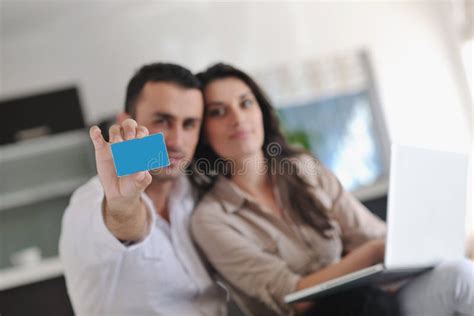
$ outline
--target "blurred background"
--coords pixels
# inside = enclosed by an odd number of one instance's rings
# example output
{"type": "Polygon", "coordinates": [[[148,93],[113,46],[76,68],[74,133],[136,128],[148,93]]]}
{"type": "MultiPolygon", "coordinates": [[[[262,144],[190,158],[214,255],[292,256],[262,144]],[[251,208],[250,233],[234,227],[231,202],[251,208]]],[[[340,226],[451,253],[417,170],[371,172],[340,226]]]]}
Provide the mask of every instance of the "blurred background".
{"type": "MultiPolygon", "coordinates": [[[[79,1],[73,0],[13,1],[1,0],[0,9],[0,314],[19,315],[39,310],[58,315],[72,315],[58,256],[58,241],[62,214],[73,191],[95,174],[92,148],[87,135],[87,127],[94,124],[106,127],[123,108],[126,84],[135,70],[144,64],[159,61],[178,63],[196,72],[218,61],[234,64],[257,78],[277,107],[285,132],[292,142],[311,150],[338,175],[346,188],[350,190],[374,212],[385,219],[390,143],[399,143],[460,152],[473,151],[473,83],[474,4],[469,0],[343,1],[244,1],[79,1]]],[[[471,185],[465,230],[474,231],[471,170],[471,185]]]]}

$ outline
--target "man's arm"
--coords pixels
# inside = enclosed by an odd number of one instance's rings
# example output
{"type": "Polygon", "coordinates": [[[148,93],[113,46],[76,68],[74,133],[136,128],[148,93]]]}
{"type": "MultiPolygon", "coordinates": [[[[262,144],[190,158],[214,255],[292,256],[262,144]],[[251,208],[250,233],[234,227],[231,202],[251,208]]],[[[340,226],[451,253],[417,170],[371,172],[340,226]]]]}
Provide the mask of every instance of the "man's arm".
{"type": "Polygon", "coordinates": [[[113,208],[112,211],[108,208],[106,199],[104,198],[102,209],[103,218],[106,226],[114,236],[122,242],[137,242],[142,240],[149,232],[151,218],[142,200],[138,200],[138,205],[132,205],[121,208],[113,208]]]}
{"type": "Polygon", "coordinates": [[[115,169],[110,145],[127,140],[144,137],[150,135],[145,126],[138,126],[134,120],[130,119],[126,119],[122,123],[111,126],[109,130],[110,142],[105,141],[100,130],[97,126],[93,126],[90,130],[90,136],[94,145],[97,170],[99,178],[104,190],[103,213],[105,224],[112,234],[119,240],[136,242],[142,240],[146,235],[149,229],[150,220],[146,209],[140,197],[142,193],[151,182],[152,178],[150,174],[146,171],[131,175],[120,177],[117,176],[115,169]]]}
{"type": "MultiPolygon", "coordinates": [[[[59,248],[60,257],[63,264],[68,292],[76,315],[103,315],[109,309],[107,298],[109,294],[116,291],[117,281],[120,277],[124,257],[134,256],[136,258],[142,258],[144,254],[154,251],[155,247],[150,247],[147,240],[154,237],[150,232],[143,241],[130,246],[126,245],[113,235],[105,223],[103,213],[104,191],[98,177],[94,177],[87,183],[76,190],[72,196],[63,216],[59,248]]],[[[144,200],[151,223],[154,221],[154,214],[148,200],[144,200]]]]}

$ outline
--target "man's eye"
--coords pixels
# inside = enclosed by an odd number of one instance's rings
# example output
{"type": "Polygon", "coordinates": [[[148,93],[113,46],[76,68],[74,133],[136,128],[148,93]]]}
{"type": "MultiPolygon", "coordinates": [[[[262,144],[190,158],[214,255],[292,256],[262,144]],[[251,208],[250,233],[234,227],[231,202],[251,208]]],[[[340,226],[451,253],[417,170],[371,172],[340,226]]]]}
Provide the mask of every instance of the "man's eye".
{"type": "Polygon", "coordinates": [[[190,122],[185,122],[184,127],[186,129],[192,129],[196,127],[197,126],[197,122],[195,121],[188,121],[190,122]]]}
{"type": "Polygon", "coordinates": [[[207,111],[207,115],[210,117],[219,117],[224,115],[225,113],[225,109],[223,108],[214,108],[207,111]]]}
{"type": "Polygon", "coordinates": [[[153,122],[156,124],[162,124],[166,123],[166,120],[164,119],[157,119],[153,122]]]}

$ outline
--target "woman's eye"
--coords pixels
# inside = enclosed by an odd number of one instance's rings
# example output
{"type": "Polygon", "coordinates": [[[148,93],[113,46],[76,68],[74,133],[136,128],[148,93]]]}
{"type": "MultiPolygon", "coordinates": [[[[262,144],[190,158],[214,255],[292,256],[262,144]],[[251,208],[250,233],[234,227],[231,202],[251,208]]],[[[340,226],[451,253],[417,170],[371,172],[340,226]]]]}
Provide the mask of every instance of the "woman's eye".
{"type": "Polygon", "coordinates": [[[247,99],[242,102],[242,107],[244,108],[248,108],[252,106],[253,104],[253,100],[247,99]]]}
{"type": "Polygon", "coordinates": [[[225,113],[225,109],[223,108],[214,108],[207,111],[207,115],[210,117],[216,117],[223,116],[225,113]]]}

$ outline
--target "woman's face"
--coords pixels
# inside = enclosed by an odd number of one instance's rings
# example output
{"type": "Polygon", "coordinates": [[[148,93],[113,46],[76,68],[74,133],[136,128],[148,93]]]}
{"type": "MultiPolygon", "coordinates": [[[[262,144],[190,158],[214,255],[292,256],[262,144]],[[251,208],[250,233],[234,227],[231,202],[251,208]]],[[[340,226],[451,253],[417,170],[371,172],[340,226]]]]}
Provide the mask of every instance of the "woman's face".
{"type": "Polygon", "coordinates": [[[204,134],[208,143],[218,156],[226,159],[241,160],[245,158],[259,153],[262,149],[264,138],[264,134],[262,114],[260,107],[250,88],[242,81],[234,77],[214,80],[204,89],[205,107],[204,134]]]}

